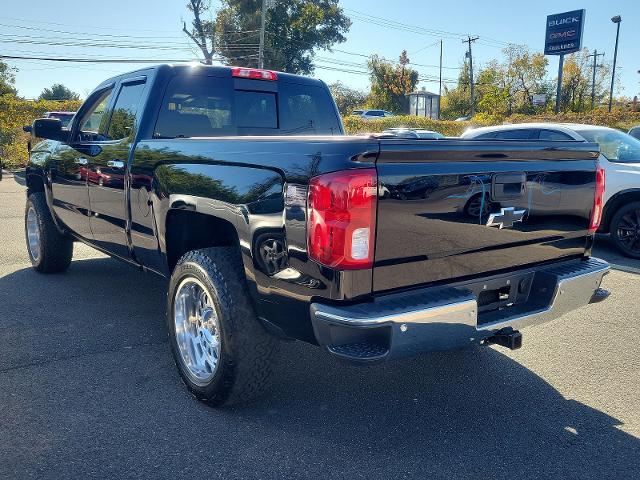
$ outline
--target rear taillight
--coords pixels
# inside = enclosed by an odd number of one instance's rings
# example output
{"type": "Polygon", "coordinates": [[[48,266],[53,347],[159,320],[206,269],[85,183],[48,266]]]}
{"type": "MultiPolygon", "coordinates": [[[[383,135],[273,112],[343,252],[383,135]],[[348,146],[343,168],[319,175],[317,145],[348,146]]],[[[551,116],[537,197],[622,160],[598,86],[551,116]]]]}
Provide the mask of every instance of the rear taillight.
{"type": "Polygon", "coordinates": [[[358,169],[331,173],[315,177],[310,180],[308,196],[307,244],[309,258],[323,265],[337,269],[356,269],[371,268],[373,264],[375,236],[377,196],[377,175],[375,169],[358,169]]]}
{"type": "Polygon", "coordinates": [[[277,73],[272,71],[259,69],[239,67],[232,67],[231,72],[232,76],[236,77],[261,80],[276,81],[277,79],[277,73]]]}
{"type": "Polygon", "coordinates": [[[596,180],[594,201],[591,216],[589,230],[590,232],[594,233],[598,230],[602,218],[603,206],[603,200],[605,189],[605,170],[598,164],[596,171],[596,180]]]}

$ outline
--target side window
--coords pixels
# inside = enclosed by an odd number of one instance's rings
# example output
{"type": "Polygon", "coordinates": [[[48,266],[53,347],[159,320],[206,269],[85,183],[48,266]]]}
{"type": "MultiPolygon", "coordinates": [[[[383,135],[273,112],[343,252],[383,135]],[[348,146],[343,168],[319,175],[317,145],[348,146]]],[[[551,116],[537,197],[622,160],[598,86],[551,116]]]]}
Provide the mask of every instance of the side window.
{"type": "Polygon", "coordinates": [[[131,137],[133,133],[139,104],[146,84],[141,82],[140,83],[128,84],[123,85],[119,93],[112,113],[107,135],[110,140],[118,140],[131,137]]]}
{"type": "Polygon", "coordinates": [[[550,130],[546,130],[542,129],[544,130],[540,130],[539,137],[540,140],[557,141],[569,141],[574,140],[570,136],[562,132],[554,131],[550,130]]]}
{"type": "Polygon", "coordinates": [[[495,138],[503,140],[526,140],[530,138],[532,131],[529,129],[516,129],[514,130],[500,131],[496,133],[495,138]]]}
{"type": "Polygon", "coordinates": [[[80,141],[103,141],[108,140],[106,133],[106,125],[108,121],[108,114],[107,109],[111,99],[113,89],[103,91],[82,118],[79,124],[78,133],[80,141]]]}
{"type": "Polygon", "coordinates": [[[368,112],[368,114],[371,116],[384,116],[384,113],[382,111],[378,110],[373,110],[368,112]]]}
{"type": "Polygon", "coordinates": [[[485,133],[473,138],[475,140],[481,140],[490,139],[494,139],[496,134],[495,132],[488,132],[490,133],[485,133]]]}

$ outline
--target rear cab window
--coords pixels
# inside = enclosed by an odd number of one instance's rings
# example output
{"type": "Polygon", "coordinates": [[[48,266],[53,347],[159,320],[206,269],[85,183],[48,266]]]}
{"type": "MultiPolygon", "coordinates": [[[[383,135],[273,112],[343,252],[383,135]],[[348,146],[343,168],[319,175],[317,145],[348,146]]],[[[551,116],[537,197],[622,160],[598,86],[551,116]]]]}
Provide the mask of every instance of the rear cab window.
{"type": "Polygon", "coordinates": [[[154,138],[174,138],[261,135],[341,135],[341,127],[329,91],[317,85],[288,83],[280,80],[274,82],[199,75],[177,75],[170,80],[165,92],[154,130],[154,138]]]}

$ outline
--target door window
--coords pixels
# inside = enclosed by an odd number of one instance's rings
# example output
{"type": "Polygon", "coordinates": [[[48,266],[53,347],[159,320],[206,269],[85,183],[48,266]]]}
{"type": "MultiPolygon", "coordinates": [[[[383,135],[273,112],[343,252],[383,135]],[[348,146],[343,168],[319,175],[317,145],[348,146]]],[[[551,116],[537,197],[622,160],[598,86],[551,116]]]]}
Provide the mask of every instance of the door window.
{"type": "Polygon", "coordinates": [[[103,141],[108,140],[106,133],[106,126],[108,119],[107,109],[110,102],[113,89],[109,89],[100,93],[88,111],[83,116],[79,124],[78,133],[80,141],[103,141]]]}
{"type": "Polygon", "coordinates": [[[502,140],[525,140],[530,138],[532,130],[528,129],[517,129],[511,130],[501,131],[497,132],[495,138],[502,140]]]}
{"type": "Polygon", "coordinates": [[[118,95],[113,111],[109,125],[107,136],[109,140],[118,140],[128,138],[132,138],[134,131],[136,116],[145,85],[143,82],[132,84],[127,84],[122,87],[118,95]]]}
{"type": "Polygon", "coordinates": [[[566,134],[562,132],[548,130],[542,129],[544,130],[540,130],[539,137],[540,140],[557,141],[569,141],[574,139],[566,134]]]}

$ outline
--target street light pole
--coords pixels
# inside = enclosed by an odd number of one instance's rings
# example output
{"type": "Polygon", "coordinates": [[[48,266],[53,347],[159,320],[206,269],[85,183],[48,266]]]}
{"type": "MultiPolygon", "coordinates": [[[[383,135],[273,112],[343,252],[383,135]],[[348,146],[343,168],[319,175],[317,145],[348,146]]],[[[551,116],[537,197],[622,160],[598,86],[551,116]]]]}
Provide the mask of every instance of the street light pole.
{"type": "Polygon", "coordinates": [[[608,110],[610,113],[612,109],[613,93],[615,80],[615,76],[617,57],[618,46],[621,18],[621,16],[617,15],[613,17],[612,16],[611,21],[617,25],[617,29],[615,45],[614,54],[611,82],[610,92],[610,96],[608,110]]]}

